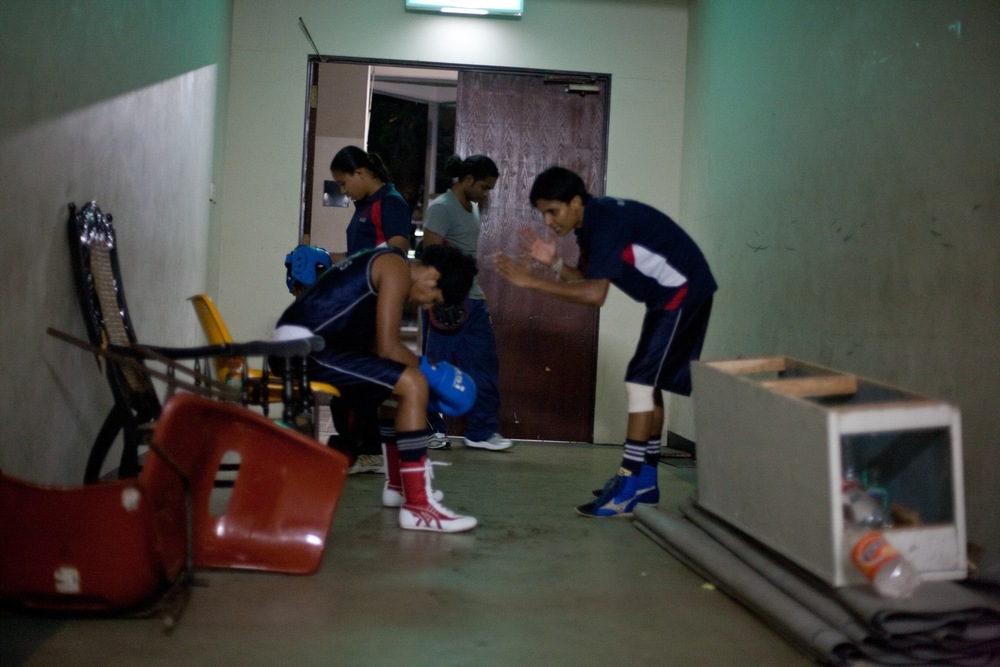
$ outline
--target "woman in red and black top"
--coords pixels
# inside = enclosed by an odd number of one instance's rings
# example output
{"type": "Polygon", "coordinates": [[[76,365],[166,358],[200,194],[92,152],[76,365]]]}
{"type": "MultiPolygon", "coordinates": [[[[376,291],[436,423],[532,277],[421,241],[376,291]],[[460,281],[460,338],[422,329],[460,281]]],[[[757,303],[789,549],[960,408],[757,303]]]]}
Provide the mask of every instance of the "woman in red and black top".
{"type": "Polygon", "coordinates": [[[410,207],[390,181],[387,169],[379,156],[373,153],[369,153],[356,146],[346,146],[335,155],[330,166],[332,177],[344,193],[355,202],[355,211],[347,229],[347,254],[351,255],[361,250],[388,245],[399,249],[406,255],[409,249],[409,241],[412,222],[410,207]]]}

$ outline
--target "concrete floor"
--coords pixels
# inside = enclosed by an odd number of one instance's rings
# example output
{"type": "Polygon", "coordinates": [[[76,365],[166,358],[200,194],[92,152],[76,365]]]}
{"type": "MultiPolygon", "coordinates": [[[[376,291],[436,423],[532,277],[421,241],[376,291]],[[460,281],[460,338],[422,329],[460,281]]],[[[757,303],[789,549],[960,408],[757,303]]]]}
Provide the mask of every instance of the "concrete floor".
{"type": "MultiPolygon", "coordinates": [[[[627,519],[597,520],[579,517],[572,511],[616,469],[621,449],[591,445],[520,443],[504,454],[462,448],[432,452],[432,459],[453,465],[436,467],[435,487],[445,491],[445,505],[477,517],[481,524],[469,534],[443,535],[400,531],[395,511],[379,508],[382,476],[369,474],[349,476],[319,573],[305,577],[229,571],[199,571],[207,586],[196,588],[176,629],[168,636],[157,619],[64,621],[0,616],[0,665],[385,665],[445,667],[463,665],[744,665],[785,667],[814,664],[744,608],[710,586],[649,539],[627,519]]],[[[661,511],[670,512],[695,489],[696,470],[660,465],[661,511]]]]}

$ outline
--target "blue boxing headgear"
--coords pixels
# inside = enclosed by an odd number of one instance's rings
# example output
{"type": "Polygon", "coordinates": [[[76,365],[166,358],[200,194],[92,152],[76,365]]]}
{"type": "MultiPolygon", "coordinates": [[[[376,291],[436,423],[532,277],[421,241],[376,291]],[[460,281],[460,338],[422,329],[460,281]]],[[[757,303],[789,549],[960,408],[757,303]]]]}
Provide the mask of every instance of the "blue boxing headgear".
{"type": "Polygon", "coordinates": [[[290,292],[294,290],[295,284],[299,283],[306,288],[312,285],[324,271],[330,268],[332,263],[329,253],[324,249],[319,247],[306,245],[299,245],[286,255],[285,261],[286,271],[286,284],[290,292]]]}

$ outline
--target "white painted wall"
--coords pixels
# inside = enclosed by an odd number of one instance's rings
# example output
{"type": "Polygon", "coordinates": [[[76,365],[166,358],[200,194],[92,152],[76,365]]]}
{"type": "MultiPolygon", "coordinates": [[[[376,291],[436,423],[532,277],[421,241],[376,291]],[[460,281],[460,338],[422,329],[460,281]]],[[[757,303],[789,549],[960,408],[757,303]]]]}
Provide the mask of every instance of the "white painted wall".
{"type": "Polygon", "coordinates": [[[110,391],[92,356],[44,334],[48,326],[87,338],[70,271],[67,237],[68,203],[95,200],[116,219],[123,276],[133,322],[144,342],[177,345],[199,343],[197,323],[185,298],[210,284],[211,219],[210,186],[216,174],[213,156],[221,151],[222,107],[228,57],[230,9],[228,2],[118,3],[69,3],[41,0],[18,0],[0,4],[0,225],[0,364],[8,381],[0,383],[0,468],[10,474],[45,482],[81,483],[87,453],[112,402],[110,391]]]}
{"type": "MultiPolygon", "coordinates": [[[[297,241],[307,58],[312,48],[297,21],[301,16],[323,55],[606,73],[612,74],[608,193],[644,200],[676,216],[678,211],[687,22],[685,2],[610,2],[551,0],[529,2],[521,20],[502,20],[406,13],[398,0],[337,3],[336,11],[324,0],[278,3],[263,0],[235,0],[232,75],[225,176],[227,190],[223,207],[219,304],[236,337],[266,336],[289,298],[284,286],[282,258],[297,241]]],[[[641,308],[615,290],[601,314],[601,329],[595,440],[619,443],[624,439],[626,410],[622,381],[627,360],[637,338],[641,308]],[[619,326],[624,320],[637,323],[634,328],[619,326]]]]}

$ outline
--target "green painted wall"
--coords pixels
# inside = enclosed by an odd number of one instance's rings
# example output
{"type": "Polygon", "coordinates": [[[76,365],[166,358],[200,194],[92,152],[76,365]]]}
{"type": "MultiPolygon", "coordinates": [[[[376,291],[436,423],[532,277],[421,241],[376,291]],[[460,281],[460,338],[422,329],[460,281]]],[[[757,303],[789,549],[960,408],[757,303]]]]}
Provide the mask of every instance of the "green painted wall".
{"type": "Polygon", "coordinates": [[[852,372],[957,404],[962,410],[969,536],[975,542],[1000,548],[1000,523],[995,522],[996,470],[1000,469],[1000,348],[997,343],[1000,320],[1000,3],[985,1],[836,0],[831,2],[699,0],[691,3],[682,182],[682,219],[706,248],[721,284],[705,355],[713,358],[781,354],[852,372]]]}

